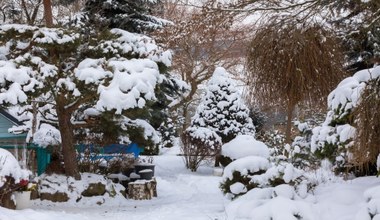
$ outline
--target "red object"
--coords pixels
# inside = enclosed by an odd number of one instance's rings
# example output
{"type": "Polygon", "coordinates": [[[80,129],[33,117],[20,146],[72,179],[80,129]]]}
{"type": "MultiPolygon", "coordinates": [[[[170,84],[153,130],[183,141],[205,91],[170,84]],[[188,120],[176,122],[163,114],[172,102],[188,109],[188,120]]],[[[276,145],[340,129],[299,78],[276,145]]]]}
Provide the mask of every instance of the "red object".
{"type": "Polygon", "coordinates": [[[23,187],[26,186],[27,186],[29,181],[24,179],[22,179],[19,184],[19,185],[23,187]]]}

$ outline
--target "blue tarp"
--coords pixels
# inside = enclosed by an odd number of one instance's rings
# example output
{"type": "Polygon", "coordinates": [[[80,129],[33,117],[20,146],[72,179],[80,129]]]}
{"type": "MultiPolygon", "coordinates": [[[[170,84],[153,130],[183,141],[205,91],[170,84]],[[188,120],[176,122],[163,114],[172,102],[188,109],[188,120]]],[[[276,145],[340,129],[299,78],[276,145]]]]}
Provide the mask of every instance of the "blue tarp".
{"type": "Polygon", "coordinates": [[[112,155],[119,154],[124,154],[133,153],[135,158],[137,158],[142,151],[143,153],[143,148],[139,147],[136,143],[132,143],[128,145],[117,144],[113,144],[102,147],[96,147],[93,145],[79,145],[76,149],[80,152],[78,153],[83,153],[85,150],[89,150],[91,154],[92,153],[96,154],[95,158],[93,159],[103,158],[107,160],[113,157],[112,155]]]}

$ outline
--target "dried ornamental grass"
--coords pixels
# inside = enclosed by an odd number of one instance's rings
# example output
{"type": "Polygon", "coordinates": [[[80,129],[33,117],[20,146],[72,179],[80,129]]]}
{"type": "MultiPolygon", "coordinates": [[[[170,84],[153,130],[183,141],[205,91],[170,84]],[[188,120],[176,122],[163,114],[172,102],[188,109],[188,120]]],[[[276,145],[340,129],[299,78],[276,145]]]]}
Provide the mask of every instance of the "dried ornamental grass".
{"type": "Polygon", "coordinates": [[[365,89],[361,95],[361,100],[358,106],[354,112],[354,116],[356,119],[357,135],[356,139],[356,143],[353,150],[353,163],[359,167],[362,171],[369,171],[371,165],[376,164],[377,157],[380,152],[380,85],[380,78],[372,81],[367,85],[365,89]]]}

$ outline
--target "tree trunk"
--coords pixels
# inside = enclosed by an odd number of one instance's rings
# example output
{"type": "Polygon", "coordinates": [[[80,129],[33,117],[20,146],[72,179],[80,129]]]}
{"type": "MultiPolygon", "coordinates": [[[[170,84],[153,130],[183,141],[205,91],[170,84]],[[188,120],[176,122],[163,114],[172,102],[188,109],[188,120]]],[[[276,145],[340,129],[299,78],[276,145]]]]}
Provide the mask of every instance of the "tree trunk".
{"type": "Polygon", "coordinates": [[[58,100],[57,105],[57,110],[59,125],[59,130],[61,135],[62,145],[62,151],[64,162],[65,172],[67,176],[71,176],[75,178],[76,180],[80,180],[81,178],[79,173],[77,161],[76,156],[76,151],[74,147],[74,139],[73,126],[71,122],[71,113],[69,112],[65,109],[63,104],[61,104],[58,100]]]}
{"type": "Polygon", "coordinates": [[[52,7],[51,0],[43,0],[44,10],[44,15],[46,26],[50,28],[51,27],[53,26],[53,22],[52,7]]]}
{"type": "Polygon", "coordinates": [[[291,137],[292,133],[291,132],[292,126],[293,112],[295,108],[295,104],[289,102],[287,110],[287,120],[286,125],[285,138],[285,143],[290,144],[291,144],[292,140],[291,137]]]}

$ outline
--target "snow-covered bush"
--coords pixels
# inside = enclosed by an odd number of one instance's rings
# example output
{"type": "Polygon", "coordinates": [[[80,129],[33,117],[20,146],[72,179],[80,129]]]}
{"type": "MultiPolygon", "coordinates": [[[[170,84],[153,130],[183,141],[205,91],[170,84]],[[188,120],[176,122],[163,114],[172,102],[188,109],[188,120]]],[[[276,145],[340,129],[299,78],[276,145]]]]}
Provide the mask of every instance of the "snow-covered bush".
{"type": "Polygon", "coordinates": [[[21,187],[25,182],[27,183],[29,179],[30,172],[21,168],[18,162],[14,156],[8,151],[4,149],[0,148],[0,207],[12,208],[14,209],[16,205],[12,201],[12,193],[21,187]]]}
{"type": "Polygon", "coordinates": [[[354,162],[353,160],[352,149],[356,135],[356,129],[354,124],[355,120],[352,113],[358,105],[360,101],[360,97],[364,89],[370,80],[377,79],[380,75],[380,66],[378,66],[373,68],[360,71],[356,73],[352,76],[345,79],[338,85],[336,89],[331,92],[328,97],[328,106],[329,110],[325,120],[322,125],[318,126],[313,129],[313,134],[311,140],[311,149],[319,158],[327,158],[334,163],[335,168],[344,168],[350,166],[354,162]]]}
{"type": "Polygon", "coordinates": [[[221,138],[217,135],[215,131],[203,127],[197,128],[193,127],[189,127],[184,133],[181,138],[183,143],[181,150],[183,154],[185,159],[185,163],[187,168],[194,172],[198,169],[199,165],[205,160],[214,158],[217,153],[220,149],[222,143],[221,138]]]}
{"type": "Polygon", "coordinates": [[[167,118],[169,119],[165,121],[160,125],[159,130],[158,128],[161,138],[160,147],[170,148],[174,146],[175,140],[178,136],[177,137],[177,132],[175,124],[171,118],[167,118]]]}
{"type": "Polygon", "coordinates": [[[290,163],[294,166],[301,169],[311,169],[318,165],[315,156],[311,153],[311,149],[310,145],[311,143],[312,127],[306,122],[302,123],[298,121],[294,123],[299,133],[299,135],[295,137],[291,144],[285,144],[281,151],[277,148],[277,155],[274,156],[274,160],[278,160],[279,161],[283,160],[290,163]]]}
{"type": "Polygon", "coordinates": [[[224,193],[231,198],[235,198],[237,196],[241,195],[254,188],[257,187],[257,184],[251,182],[251,177],[254,175],[259,175],[265,173],[270,166],[268,159],[262,157],[256,156],[246,156],[248,157],[241,158],[232,162],[225,168],[223,174],[223,178],[220,187],[224,193]]]}
{"type": "Polygon", "coordinates": [[[218,67],[214,72],[212,77],[207,84],[205,94],[196,110],[195,114],[191,120],[191,124],[182,137],[183,146],[182,150],[185,154],[186,165],[192,164],[190,169],[195,171],[200,162],[200,158],[206,158],[205,155],[210,156],[215,156],[219,154],[221,144],[229,141],[241,134],[254,135],[255,129],[251,119],[249,117],[249,110],[240,97],[240,93],[237,89],[235,84],[224,68],[218,67]],[[207,150],[206,147],[212,147],[207,150]],[[190,156],[193,158],[188,158],[190,156]]]}
{"type": "Polygon", "coordinates": [[[302,182],[303,171],[296,168],[291,163],[282,162],[277,164],[270,162],[267,158],[255,156],[248,156],[234,161],[225,168],[222,181],[220,187],[225,194],[230,198],[235,198],[245,193],[254,188],[264,188],[276,186],[283,184],[289,184],[294,186],[302,182]]]}
{"type": "Polygon", "coordinates": [[[14,156],[8,151],[4,149],[0,148],[0,189],[6,181],[5,177],[10,177],[14,178],[15,182],[15,183],[19,183],[22,179],[29,179],[30,171],[21,168],[18,162],[14,156]]]}
{"type": "Polygon", "coordinates": [[[267,131],[263,131],[257,134],[257,140],[264,142],[266,145],[272,149],[276,149],[281,148],[284,146],[285,142],[285,134],[282,133],[278,130],[269,130],[267,131]]]}
{"type": "Polygon", "coordinates": [[[226,166],[233,161],[247,156],[260,156],[266,158],[270,157],[269,156],[269,150],[267,146],[262,142],[261,141],[257,141],[253,136],[249,135],[239,135],[234,138],[234,139],[227,143],[222,146],[221,151],[220,163],[224,166],[226,166]]]}

